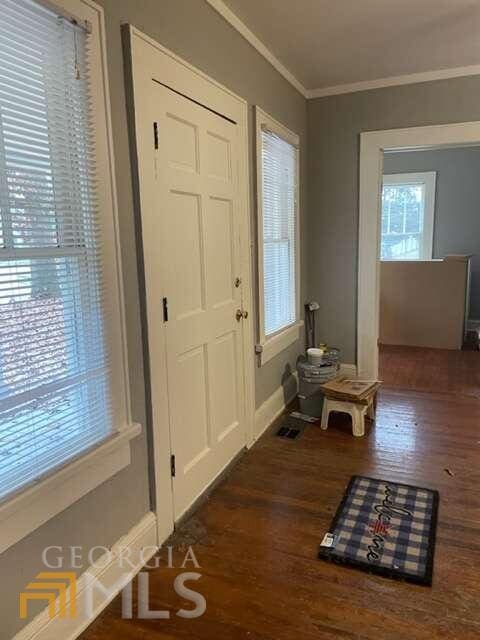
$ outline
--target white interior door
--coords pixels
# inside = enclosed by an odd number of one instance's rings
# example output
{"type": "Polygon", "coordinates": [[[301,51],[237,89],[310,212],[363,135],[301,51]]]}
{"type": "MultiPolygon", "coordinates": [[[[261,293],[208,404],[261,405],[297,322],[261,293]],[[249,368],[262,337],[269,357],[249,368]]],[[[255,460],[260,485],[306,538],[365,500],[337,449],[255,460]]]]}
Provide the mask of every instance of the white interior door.
{"type": "MultiPolygon", "coordinates": [[[[152,96],[158,143],[154,156],[155,170],[155,214],[157,218],[154,232],[143,241],[151,244],[145,258],[152,254],[152,242],[160,256],[162,291],[147,285],[147,305],[155,305],[164,304],[164,347],[166,351],[170,432],[176,472],[172,479],[175,520],[182,515],[209,484],[246,444],[245,405],[243,389],[242,320],[236,312],[241,309],[240,254],[240,234],[238,196],[238,128],[236,124],[153,81],[152,96]],[[157,295],[153,300],[149,290],[157,295]]],[[[150,353],[151,361],[161,354],[150,353]]]]}

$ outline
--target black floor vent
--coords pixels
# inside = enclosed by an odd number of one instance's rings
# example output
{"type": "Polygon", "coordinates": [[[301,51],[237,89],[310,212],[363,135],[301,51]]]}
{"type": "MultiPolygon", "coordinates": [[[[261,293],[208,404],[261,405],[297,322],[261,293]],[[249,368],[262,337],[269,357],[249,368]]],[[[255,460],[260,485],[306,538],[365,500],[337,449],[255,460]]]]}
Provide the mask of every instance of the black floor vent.
{"type": "Polygon", "coordinates": [[[276,435],[279,437],[290,439],[295,439],[299,436],[301,432],[299,429],[291,428],[290,428],[286,426],[283,426],[278,430],[276,435]]]}
{"type": "Polygon", "coordinates": [[[302,421],[294,418],[288,417],[285,421],[280,427],[275,434],[278,438],[279,437],[290,440],[294,440],[301,436],[306,425],[307,424],[302,421]]]}

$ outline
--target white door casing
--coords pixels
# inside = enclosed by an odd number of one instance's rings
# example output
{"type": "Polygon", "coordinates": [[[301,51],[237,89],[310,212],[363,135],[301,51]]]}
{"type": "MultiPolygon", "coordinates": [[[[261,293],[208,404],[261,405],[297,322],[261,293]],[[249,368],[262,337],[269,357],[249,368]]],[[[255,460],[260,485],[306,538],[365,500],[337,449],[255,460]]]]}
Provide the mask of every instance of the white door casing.
{"type": "Polygon", "coordinates": [[[143,244],[153,436],[153,459],[159,544],[173,531],[173,523],[241,449],[254,440],[254,367],[251,277],[251,253],[248,182],[247,106],[245,102],[134,28],[128,26],[135,119],[135,141],[143,244]],[[249,316],[237,322],[235,315],[237,308],[249,311],[249,316]],[[176,455],[176,476],[172,479],[170,469],[171,453],[176,455]],[[164,322],[162,299],[168,298],[168,322],[164,322]],[[154,121],[158,128],[158,153],[154,148],[154,121]],[[234,287],[236,277],[241,278],[241,286],[234,287]]]}

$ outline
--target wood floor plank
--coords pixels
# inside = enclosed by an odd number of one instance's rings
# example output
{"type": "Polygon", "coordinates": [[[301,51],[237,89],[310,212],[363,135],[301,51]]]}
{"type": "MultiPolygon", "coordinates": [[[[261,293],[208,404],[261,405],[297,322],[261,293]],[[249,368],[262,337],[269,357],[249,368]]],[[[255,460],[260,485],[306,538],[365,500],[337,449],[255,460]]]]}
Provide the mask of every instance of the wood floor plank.
{"type": "Polygon", "coordinates": [[[176,596],[172,586],[174,577],[184,570],[162,567],[150,570],[151,607],[171,610],[170,620],[121,620],[119,599],[115,600],[82,636],[80,640],[175,639],[213,640],[217,638],[252,640],[332,639],[379,640],[471,640],[480,638],[480,433],[480,356],[479,352],[414,353],[412,362],[406,353],[395,349],[382,353],[382,377],[389,382],[380,391],[377,419],[364,438],[353,438],[349,422],[337,414],[325,433],[316,425],[308,426],[300,440],[286,441],[275,437],[273,426],[241,460],[207,500],[172,539],[179,559],[191,543],[201,567],[202,578],[189,586],[206,596],[207,610],[202,617],[190,621],[174,615],[180,606],[193,607],[176,596]],[[350,477],[356,473],[439,489],[440,503],[433,585],[429,588],[398,582],[316,559],[319,542],[328,528],[350,477]]]}

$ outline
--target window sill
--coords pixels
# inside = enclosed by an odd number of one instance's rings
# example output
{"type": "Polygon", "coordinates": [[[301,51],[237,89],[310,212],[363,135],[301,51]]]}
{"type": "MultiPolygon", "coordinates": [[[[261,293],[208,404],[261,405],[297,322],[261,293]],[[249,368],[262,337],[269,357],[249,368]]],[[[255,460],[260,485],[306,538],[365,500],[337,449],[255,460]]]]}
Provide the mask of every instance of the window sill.
{"type": "Polygon", "coordinates": [[[63,467],[57,472],[26,489],[0,506],[0,554],[46,522],[130,464],[130,441],[141,433],[141,424],[131,424],[97,447],[63,467]]]}
{"type": "Polygon", "coordinates": [[[304,324],[303,320],[298,322],[282,331],[271,338],[267,339],[262,345],[263,349],[260,356],[260,362],[261,366],[268,362],[300,338],[300,331],[304,324]]]}

